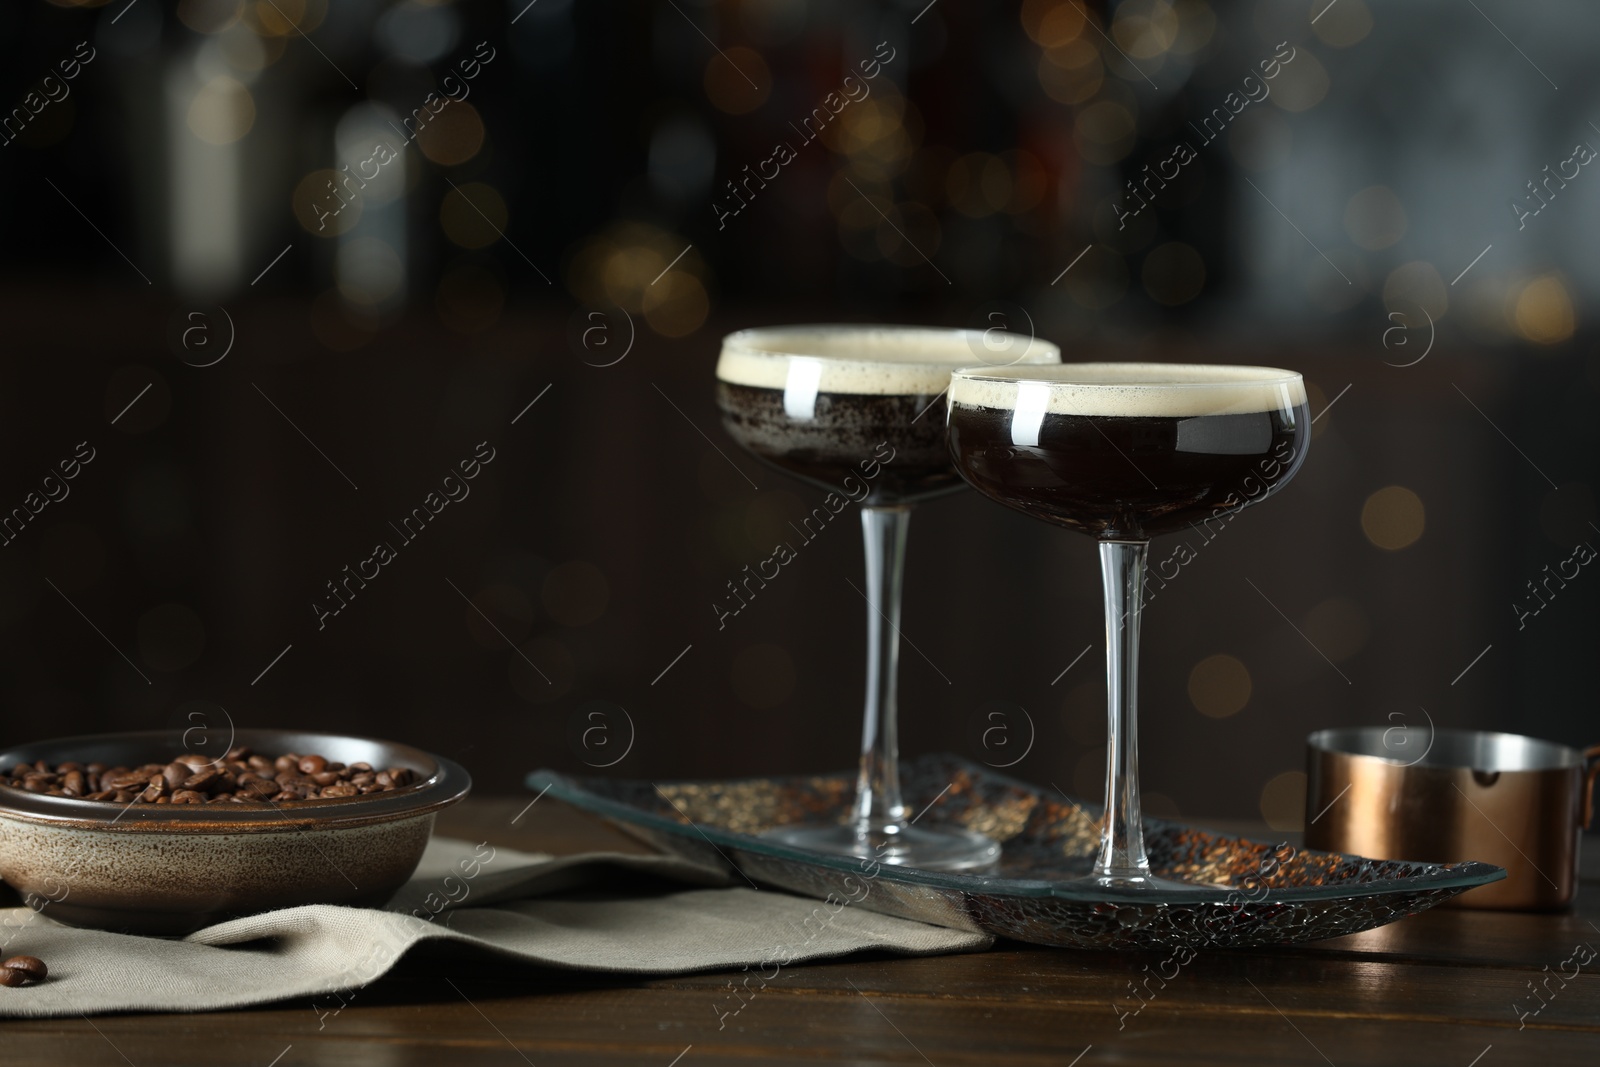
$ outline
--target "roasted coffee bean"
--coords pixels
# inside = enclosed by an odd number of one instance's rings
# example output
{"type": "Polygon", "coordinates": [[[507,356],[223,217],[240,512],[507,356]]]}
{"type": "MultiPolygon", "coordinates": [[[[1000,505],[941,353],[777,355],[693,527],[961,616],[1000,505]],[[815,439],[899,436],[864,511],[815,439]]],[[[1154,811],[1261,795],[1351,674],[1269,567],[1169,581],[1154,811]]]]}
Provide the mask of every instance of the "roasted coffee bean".
{"type": "Polygon", "coordinates": [[[247,792],[256,795],[270,796],[278,792],[280,788],[274,780],[250,774],[239,777],[239,791],[247,792]]]}
{"type": "Polygon", "coordinates": [[[181,783],[182,788],[209,793],[219,785],[220,773],[214,768],[207,768],[193,774],[181,783]]]}
{"type": "Polygon", "coordinates": [[[19,970],[0,966],[0,985],[11,987],[21,986],[27,983],[28,979],[25,973],[19,970]]]}
{"type": "Polygon", "coordinates": [[[103,775],[101,779],[103,788],[122,790],[147,781],[147,777],[123,768],[114,768],[103,775]]]}
{"type": "Polygon", "coordinates": [[[11,970],[19,972],[26,978],[33,981],[42,981],[48,976],[48,969],[45,963],[36,957],[23,955],[17,955],[0,962],[0,968],[11,970]]]}
{"type": "Polygon", "coordinates": [[[346,765],[317,754],[286,753],[276,758],[260,755],[240,746],[230,750],[227,759],[216,761],[194,753],[184,753],[168,763],[150,762],[133,768],[69,761],[53,768],[42,761],[16,766],[0,774],[0,785],[41,794],[81,798],[125,804],[284,803],[302,800],[350,798],[404,788],[416,780],[410,768],[392,767],[376,771],[365,761],[346,765]]]}

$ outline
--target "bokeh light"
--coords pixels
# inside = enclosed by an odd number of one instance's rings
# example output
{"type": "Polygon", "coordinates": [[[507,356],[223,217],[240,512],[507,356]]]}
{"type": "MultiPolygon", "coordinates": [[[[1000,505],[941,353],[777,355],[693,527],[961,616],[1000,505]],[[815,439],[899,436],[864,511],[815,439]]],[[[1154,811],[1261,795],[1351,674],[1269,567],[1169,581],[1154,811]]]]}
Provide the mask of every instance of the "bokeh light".
{"type": "Polygon", "coordinates": [[[1328,94],[1330,79],[1326,69],[1307,47],[1299,47],[1292,60],[1281,66],[1278,76],[1272,83],[1272,91],[1268,99],[1278,107],[1291,112],[1303,112],[1317,105],[1328,94]]]}
{"type": "Polygon", "coordinates": [[[974,152],[960,157],[949,169],[946,179],[946,195],[950,204],[963,214],[974,218],[986,216],[1004,209],[1012,195],[1010,171],[1005,162],[997,156],[982,152],[974,152]]]}
{"type": "Polygon", "coordinates": [[[193,99],[187,113],[187,123],[189,130],[202,140],[212,144],[228,144],[242,139],[253,126],[256,112],[253,97],[245,86],[233,78],[223,76],[211,79],[202,86],[193,99]]]}
{"type": "Polygon", "coordinates": [[[1214,654],[1200,661],[1191,669],[1187,689],[1192,705],[1201,713],[1212,718],[1226,718],[1238,713],[1248,704],[1253,688],[1250,672],[1238,658],[1227,654],[1214,654]]]}
{"type": "Polygon", "coordinates": [[[466,162],[478,154],[484,143],[485,129],[479,113],[471,104],[464,101],[451,101],[417,129],[416,144],[424,156],[434,163],[451,166],[466,162]]]}
{"type": "Polygon", "coordinates": [[[1546,274],[1533,279],[1519,289],[1513,299],[1511,320],[1517,334],[1528,341],[1543,345],[1552,345],[1566,340],[1572,336],[1576,327],[1576,316],[1572,300],[1562,279],[1556,274],[1546,274]]]}
{"type": "Polygon", "coordinates": [[[709,311],[709,297],[702,283],[691,273],[671,270],[645,289],[642,306],[646,322],[655,332],[667,337],[678,338],[691,334],[703,324],[709,311]]]}
{"type": "Polygon", "coordinates": [[[1422,500],[1413,490],[1402,486],[1392,485],[1375,492],[1368,497],[1362,507],[1360,519],[1361,527],[1368,540],[1377,547],[1396,552],[1410,546],[1422,537],[1425,527],[1425,510],[1422,500]]]}
{"type": "Polygon", "coordinates": [[[483,182],[472,182],[450,190],[441,202],[440,221],[447,237],[455,244],[466,249],[479,249],[487,247],[500,239],[509,222],[509,213],[504,200],[495,188],[483,182]]]}
{"type": "Polygon", "coordinates": [[[349,189],[355,183],[344,184],[345,172],[329,168],[310,171],[297,184],[291,198],[291,208],[295,218],[308,233],[324,238],[337,236],[351,230],[361,219],[364,198],[349,189]]]}
{"type": "Polygon", "coordinates": [[[1363,0],[1341,0],[1337,3],[1330,3],[1326,0],[1312,0],[1320,13],[1311,24],[1312,30],[1323,43],[1340,48],[1351,46],[1365,39],[1373,27],[1373,18],[1370,10],[1363,0]]]}
{"type": "MultiPolygon", "coordinates": [[[[255,0],[245,6],[243,14],[247,23],[263,36],[284,38],[308,34],[321,25],[327,10],[327,0],[255,0]]],[[[208,3],[228,2],[226,0],[202,0],[208,3]]]]}
{"type": "Polygon", "coordinates": [[[1079,104],[1092,98],[1100,89],[1104,81],[1104,63],[1099,51],[1089,41],[1080,39],[1058,48],[1047,50],[1037,62],[1037,75],[1041,88],[1052,99],[1063,104],[1079,104]]]}
{"type": "Polygon", "coordinates": [[[771,91],[772,77],[765,61],[758,52],[748,47],[735,45],[723,49],[720,54],[714,54],[706,63],[703,79],[704,90],[707,98],[718,110],[731,115],[741,115],[751,112],[765,103],[771,91]]]}
{"type": "Polygon", "coordinates": [[[1387,312],[1399,312],[1411,318],[1420,307],[1435,322],[1443,318],[1449,309],[1448,288],[1436,267],[1428,261],[1414,261],[1402,265],[1391,271],[1385,280],[1382,292],[1383,303],[1387,312]]]}
{"type": "Polygon", "coordinates": [[[1159,69],[1159,62],[1148,62],[1161,58],[1172,46],[1179,36],[1179,17],[1172,4],[1165,0],[1124,0],[1117,7],[1111,30],[1111,36],[1118,46],[1133,59],[1146,61],[1140,67],[1148,72],[1159,69]]]}
{"type": "Polygon", "coordinates": [[[227,29],[240,18],[244,10],[243,0],[179,0],[175,12],[177,18],[184,26],[198,33],[215,34],[227,29]]]}
{"type": "Polygon", "coordinates": [[[1062,283],[1073,301],[1081,306],[1091,310],[1102,310],[1113,305],[1125,295],[1129,280],[1127,266],[1122,256],[1096,245],[1067,273],[1062,283]]]}
{"type": "Polygon", "coordinates": [[[1259,809],[1264,819],[1272,830],[1283,832],[1297,832],[1303,830],[1306,814],[1306,799],[1307,777],[1304,771],[1290,770],[1276,775],[1266,783],[1260,794],[1259,809]]]}
{"type": "Polygon", "coordinates": [[[1084,108],[1078,113],[1073,129],[1074,142],[1086,161],[1104,166],[1116,163],[1126,157],[1133,147],[1136,124],[1136,114],[1132,108],[1118,101],[1100,100],[1084,108]]]}

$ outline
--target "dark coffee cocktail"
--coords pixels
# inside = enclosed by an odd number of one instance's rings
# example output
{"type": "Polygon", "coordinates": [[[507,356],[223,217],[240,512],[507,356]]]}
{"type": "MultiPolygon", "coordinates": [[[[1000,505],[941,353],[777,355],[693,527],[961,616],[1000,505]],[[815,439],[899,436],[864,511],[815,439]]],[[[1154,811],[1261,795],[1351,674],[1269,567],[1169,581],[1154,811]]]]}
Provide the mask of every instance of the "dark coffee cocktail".
{"type": "Polygon", "coordinates": [[[949,434],[951,450],[969,481],[988,496],[1028,514],[1108,540],[1139,541],[1185,528],[1234,508],[1259,501],[1293,476],[1302,459],[1309,426],[1302,385],[1273,382],[1215,380],[1219,368],[1208,368],[1201,380],[1156,393],[1157,377],[1182,379],[1183,366],[1142,364],[1062,365],[1079,378],[1145,376],[1144,390],[1119,392],[1100,382],[1079,390],[1011,380],[963,379],[952,394],[949,434]]]}

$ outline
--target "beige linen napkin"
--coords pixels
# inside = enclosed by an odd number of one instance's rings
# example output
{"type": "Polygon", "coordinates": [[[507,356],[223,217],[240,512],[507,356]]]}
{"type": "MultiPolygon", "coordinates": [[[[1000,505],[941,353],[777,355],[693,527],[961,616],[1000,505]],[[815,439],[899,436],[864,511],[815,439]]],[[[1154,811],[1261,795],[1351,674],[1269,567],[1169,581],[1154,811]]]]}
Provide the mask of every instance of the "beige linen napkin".
{"type": "Polygon", "coordinates": [[[659,975],[751,965],[770,978],[770,969],[872,948],[911,956],[985,949],[993,940],[984,934],[952,930],[774,891],[758,891],[726,874],[678,858],[600,853],[556,858],[435,837],[412,879],[385,910],[315,905],[280,910],[214,925],[178,941],[67,927],[25,907],[0,910],[0,953],[36,955],[47,963],[51,976],[43,983],[0,990],[0,1016],[70,1016],[120,1011],[206,1011],[308,996],[319,1015],[339,1012],[357,988],[380,977],[413,945],[430,940],[450,943],[460,954],[487,953],[549,967],[659,975]]]}

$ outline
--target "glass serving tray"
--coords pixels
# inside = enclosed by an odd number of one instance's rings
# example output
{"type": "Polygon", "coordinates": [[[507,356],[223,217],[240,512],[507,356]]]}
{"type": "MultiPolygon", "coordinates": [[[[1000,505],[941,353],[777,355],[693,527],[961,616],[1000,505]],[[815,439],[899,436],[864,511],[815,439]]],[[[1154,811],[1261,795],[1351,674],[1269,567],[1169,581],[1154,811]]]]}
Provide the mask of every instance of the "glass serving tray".
{"type": "Polygon", "coordinates": [[[930,825],[954,824],[983,832],[1003,844],[998,867],[986,873],[942,873],[810,852],[756,836],[775,825],[826,820],[849,808],[855,784],[853,772],[803,777],[667,782],[571,777],[544,770],[530,774],[527,785],[600,817],[660,850],[713,866],[734,866],[754,883],[928,923],[1052,946],[1127,950],[1291,944],[1357,933],[1418,913],[1472,888],[1506,877],[1503,868],[1476,862],[1445,864],[1368,859],[1232,837],[1164,820],[1144,819],[1150,863],[1159,877],[1214,885],[1167,897],[1148,892],[1135,895],[1066,881],[1087,874],[1098,847],[1098,809],[952,756],[936,754],[901,763],[902,786],[908,806],[930,825]]]}

